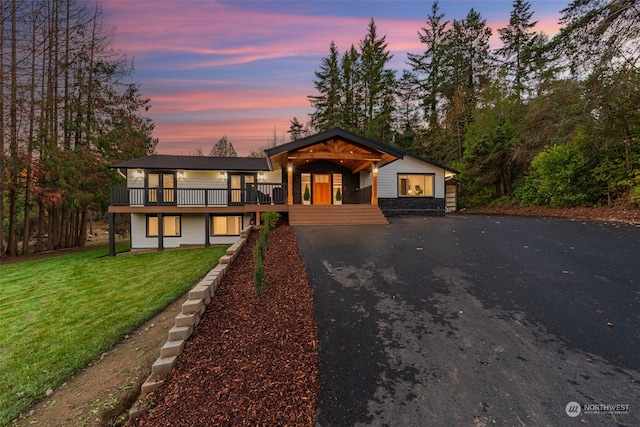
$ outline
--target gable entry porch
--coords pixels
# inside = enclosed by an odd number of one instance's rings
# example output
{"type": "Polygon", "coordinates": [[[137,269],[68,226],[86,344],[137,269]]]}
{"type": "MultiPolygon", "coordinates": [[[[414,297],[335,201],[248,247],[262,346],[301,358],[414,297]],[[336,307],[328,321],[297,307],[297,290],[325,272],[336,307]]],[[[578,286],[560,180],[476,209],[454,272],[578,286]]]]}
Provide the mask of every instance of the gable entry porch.
{"type": "Polygon", "coordinates": [[[402,157],[403,152],[394,148],[340,129],[334,129],[265,150],[272,170],[281,169],[283,174],[283,181],[288,183],[289,220],[291,224],[387,224],[388,222],[378,206],[377,189],[378,168],[397,159],[402,157]]]}

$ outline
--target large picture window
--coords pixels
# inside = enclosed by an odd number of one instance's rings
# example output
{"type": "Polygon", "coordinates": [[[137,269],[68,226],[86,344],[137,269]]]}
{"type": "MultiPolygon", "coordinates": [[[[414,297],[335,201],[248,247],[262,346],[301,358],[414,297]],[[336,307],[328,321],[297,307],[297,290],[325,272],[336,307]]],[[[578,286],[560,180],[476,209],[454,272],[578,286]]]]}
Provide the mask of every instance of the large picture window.
{"type": "Polygon", "coordinates": [[[398,174],[398,195],[401,197],[434,197],[434,174],[398,174]]]}
{"type": "MultiPolygon", "coordinates": [[[[163,236],[168,237],[177,237],[181,236],[181,216],[177,215],[163,215],[163,236]]],[[[158,232],[158,215],[147,215],[147,237],[157,237],[159,233],[158,232]]]]}
{"type": "Polygon", "coordinates": [[[214,236],[237,235],[241,235],[242,223],[242,216],[214,216],[210,218],[212,222],[211,229],[211,234],[214,236]]]}

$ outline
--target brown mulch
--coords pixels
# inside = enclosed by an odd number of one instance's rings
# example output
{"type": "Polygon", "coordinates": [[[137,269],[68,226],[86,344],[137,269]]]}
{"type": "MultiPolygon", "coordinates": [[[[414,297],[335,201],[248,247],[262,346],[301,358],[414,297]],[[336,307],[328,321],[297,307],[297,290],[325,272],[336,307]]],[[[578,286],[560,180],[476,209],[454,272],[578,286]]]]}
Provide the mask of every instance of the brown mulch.
{"type": "Polygon", "coordinates": [[[563,207],[531,206],[524,207],[503,205],[491,206],[476,209],[470,209],[466,212],[473,213],[485,213],[509,215],[566,218],[577,220],[590,220],[610,222],[617,222],[635,224],[640,224],[640,209],[628,207],[563,207]]]}
{"type": "Polygon", "coordinates": [[[290,226],[282,222],[271,231],[265,264],[266,283],[262,297],[256,297],[253,282],[253,249],[259,233],[253,232],[221,284],[175,366],[160,389],[150,395],[154,409],[143,417],[131,421],[130,425],[142,427],[154,426],[243,425],[313,425],[319,382],[318,373],[317,328],[314,318],[311,290],[302,261],[297,251],[297,242],[290,226]]]}

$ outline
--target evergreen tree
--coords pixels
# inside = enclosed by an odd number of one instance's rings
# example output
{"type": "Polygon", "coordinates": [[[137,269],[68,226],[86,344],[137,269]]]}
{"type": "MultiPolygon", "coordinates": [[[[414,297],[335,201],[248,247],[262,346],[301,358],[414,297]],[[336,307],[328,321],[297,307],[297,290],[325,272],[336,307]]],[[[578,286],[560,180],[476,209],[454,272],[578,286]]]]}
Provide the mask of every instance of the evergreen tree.
{"type": "Polygon", "coordinates": [[[341,85],[339,65],[339,53],[333,40],[330,45],[330,52],[328,57],[322,59],[320,67],[320,71],[315,71],[316,80],[314,80],[314,86],[319,94],[308,98],[315,110],[311,115],[312,125],[320,130],[329,129],[340,125],[341,121],[341,85]]]}
{"type": "Polygon", "coordinates": [[[531,63],[533,50],[536,39],[536,33],[531,31],[538,21],[531,22],[533,13],[530,9],[530,3],[524,0],[513,0],[513,9],[510,16],[509,26],[498,30],[503,47],[497,50],[496,54],[503,59],[503,64],[507,71],[507,77],[513,79],[513,91],[519,101],[525,95],[528,89],[526,85],[532,69],[531,63]]]}
{"type": "Polygon", "coordinates": [[[421,132],[420,96],[419,83],[416,77],[411,72],[404,70],[402,75],[397,84],[396,102],[397,106],[396,114],[394,120],[396,127],[395,145],[416,155],[422,155],[421,148],[419,142],[419,136],[421,132]]]}
{"type": "Polygon", "coordinates": [[[237,157],[237,153],[232,144],[230,143],[225,135],[213,146],[208,156],[217,157],[237,157]]]}
{"type": "Polygon", "coordinates": [[[366,36],[360,43],[360,73],[362,105],[364,122],[362,126],[363,135],[389,142],[392,136],[391,129],[391,120],[394,109],[393,95],[395,88],[395,76],[393,70],[386,68],[387,64],[393,57],[387,49],[386,36],[378,37],[375,21],[371,19],[366,36]]]}
{"type": "Polygon", "coordinates": [[[421,28],[418,34],[420,41],[425,47],[425,52],[419,55],[408,54],[408,62],[414,73],[418,76],[422,91],[423,106],[430,130],[437,129],[439,119],[438,108],[446,78],[446,70],[445,66],[447,58],[447,28],[449,21],[444,21],[444,14],[439,13],[439,4],[436,0],[432,5],[431,13],[427,18],[426,26],[421,28]]]}
{"type": "Polygon", "coordinates": [[[359,71],[360,54],[352,44],[350,49],[344,53],[341,63],[341,91],[342,95],[341,116],[341,126],[348,130],[358,132],[361,125],[361,119],[362,115],[360,110],[362,103],[362,98],[360,90],[361,82],[359,71]]]}
{"type": "Polygon", "coordinates": [[[294,141],[303,137],[304,133],[304,126],[300,123],[296,117],[295,117],[289,122],[291,123],[290,128],[290,129],[286,132],[290,134],[290,141],[294,141]]]}

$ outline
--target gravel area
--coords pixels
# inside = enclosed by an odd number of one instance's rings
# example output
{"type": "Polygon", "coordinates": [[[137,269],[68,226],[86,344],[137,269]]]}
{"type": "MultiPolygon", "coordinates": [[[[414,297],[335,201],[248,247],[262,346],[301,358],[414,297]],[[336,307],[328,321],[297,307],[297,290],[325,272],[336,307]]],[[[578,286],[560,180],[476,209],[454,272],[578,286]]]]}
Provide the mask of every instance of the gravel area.
{"type": "Polygon", "coordinates": [[[196,328],[178,362],[160,389],[150,395],[153,411],[130,422],[131,426],[146,427],[150,426],[249,425],[313,425],[319,387],[317,335],[311,291],[304,266],[299,256],[297,242],[290,226],[283,222],[271,231],[265,265],[267,279],[263,296],[256,298],[253,283],[253,249],[259,233],[252,233],[196,328]]]}

